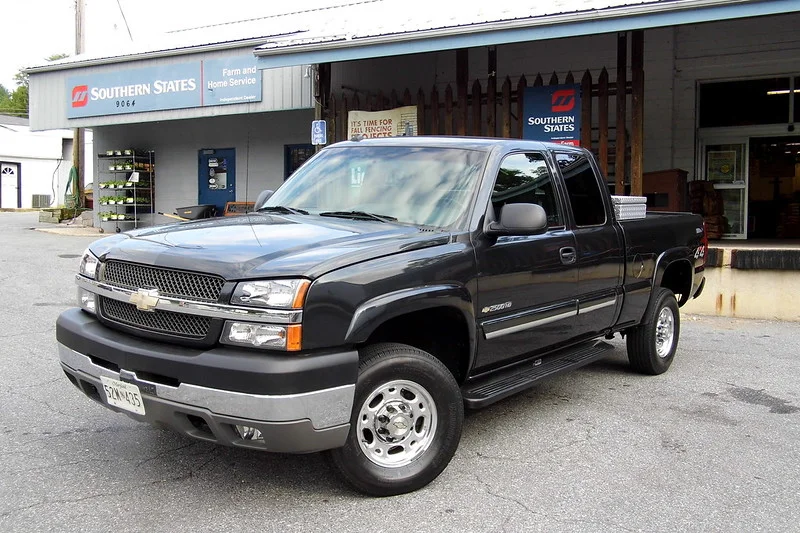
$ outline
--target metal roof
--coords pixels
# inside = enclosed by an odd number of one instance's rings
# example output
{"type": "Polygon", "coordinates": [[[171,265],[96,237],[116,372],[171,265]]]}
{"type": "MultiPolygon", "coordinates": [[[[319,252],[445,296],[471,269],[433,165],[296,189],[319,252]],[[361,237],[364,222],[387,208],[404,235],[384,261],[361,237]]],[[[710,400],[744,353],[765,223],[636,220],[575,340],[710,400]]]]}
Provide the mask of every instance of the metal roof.
{"type": "Polygon", "coordinates": [[[157,40],[151,39],[114,53],[76,56],[29,69],[33,72],[74,68],[85,65],[109,63],[226,48],[253,46],[263,68],[393,55],[597,33],[800,11],[800,0],[549,0],[461,0],[457,1],[413,0],[360,0],[333,6],[195,28],[170,33],[157,40]]]}
{"type": "Polygon", "coordinates": [[[17,116],[4,114],[0,114],[0,125],[29,126],[29,119],[24,117],[17,116]]]}

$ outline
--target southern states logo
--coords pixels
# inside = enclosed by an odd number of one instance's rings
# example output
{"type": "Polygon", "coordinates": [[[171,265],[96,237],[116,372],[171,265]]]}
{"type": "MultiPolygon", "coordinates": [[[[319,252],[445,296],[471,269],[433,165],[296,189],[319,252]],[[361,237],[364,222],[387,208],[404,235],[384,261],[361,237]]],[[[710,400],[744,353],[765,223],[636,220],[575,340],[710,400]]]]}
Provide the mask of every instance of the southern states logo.
{"type": "Polygon", "coordinates": [[[84,107],[88,104],[89,100],[89,90],[87,85],[81,85],[73,87],[72,92],[71,106],[74,108],[84,107]]]}
{"type": "Polygon", "coordinates": [[[572,89],[562,89],[554,91],[551,98],[551,111],[554,113],[563,113],[571,111],[574,109],[576,101],[576,91],[573,87],[572,89]]]}

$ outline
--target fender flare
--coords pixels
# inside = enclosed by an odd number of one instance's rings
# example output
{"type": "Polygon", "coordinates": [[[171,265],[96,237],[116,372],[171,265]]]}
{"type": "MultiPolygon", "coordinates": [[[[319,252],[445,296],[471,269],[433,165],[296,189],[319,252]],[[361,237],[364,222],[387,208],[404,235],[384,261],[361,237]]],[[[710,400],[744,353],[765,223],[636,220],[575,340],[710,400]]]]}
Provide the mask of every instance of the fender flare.
{"type": "Polygon", "coordinates": [[[660,286],[663,280],[664,275],[668,267],[678,262],[685,262],[690,269],[690,287],[689,294],[685,296],[684,300],[688,301],[694,291],[694,286],[693,265],[690,259],[692,256],[692,249],[688,247],[679,247],[669,249],[661,253],[656,260],[651,293],[650,300],[652,300],[655,288],[660,286]]]}
{"type": "Polygon", "coordinates": [[[468,327],[470,356],[470,368],[475,354],[477,338],[473,303],[470,293],[463,285],[453,284],[438,284],[403,289],[383,294],[370,299],[359,305],[352,317],[345,339],[346,344],[357,344],[365,342],[380,325],[394,318],[418,311],[440,307],[449,307],[461,312],[468,327]]]}

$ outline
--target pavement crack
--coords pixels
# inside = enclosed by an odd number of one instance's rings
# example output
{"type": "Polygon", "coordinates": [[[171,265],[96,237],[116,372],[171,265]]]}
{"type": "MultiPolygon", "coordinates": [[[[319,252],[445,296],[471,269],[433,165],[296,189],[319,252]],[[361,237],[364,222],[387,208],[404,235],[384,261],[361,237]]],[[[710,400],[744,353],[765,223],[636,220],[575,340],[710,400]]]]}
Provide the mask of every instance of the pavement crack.
{"type": "Polygon", "coordinates": [[[79,420],[82,418],[72,413],[60,410],[45,400],[23,393],[18,389],[13,392],[24,398],[28,399],[29,401],[43,405],[49,410],[60,415],[74,419],[79,420]]]}
{"type": "Polygon", "coordinates": [[[484,487],[486,493],[495,498],[516,504],[532,515],[538,515],[546,518],[549,516],[544,513],[532,509],[518,499],[510,496],[506,496],[493,491],[489,483],[484,481],[477,475],[473,474],[474,478],[484,487]]]}
{"type": "Polygon", "coordinates": [[[138,462],[135,466],[137,469],[143,465],[148,463],[159,459],[170,454],[190,447],[197,446],[201,442],[190,442],[190,443],[166,450],[165,450],[143,460],[138,462]]]}
{"type": "Polygon", "coordinates": [[[6,518],[14,514],[47,505],[57,504],[73,504],[83,502],[89,500],[106,497],[122,496],[129,493],[139,491],[144,487],[153,486],[163,483],[170,482],[182,481],[192,477],[191,471],[186,474],[149,482],[125,489],[121,491],[92,494],[77,498],[70,498],[51,500],[44,500],[25,506],[15,508],[0,513],[0,518],[6,518]]]}
{"type": "Polygon", "coordinates": [[[43,382],[31,384],[32,385],[27,385],[17,386],[12,389],[9,389],[10,392],[24,390],[42,386],[63,381],[63,377],[60,376],[43,382]]]}

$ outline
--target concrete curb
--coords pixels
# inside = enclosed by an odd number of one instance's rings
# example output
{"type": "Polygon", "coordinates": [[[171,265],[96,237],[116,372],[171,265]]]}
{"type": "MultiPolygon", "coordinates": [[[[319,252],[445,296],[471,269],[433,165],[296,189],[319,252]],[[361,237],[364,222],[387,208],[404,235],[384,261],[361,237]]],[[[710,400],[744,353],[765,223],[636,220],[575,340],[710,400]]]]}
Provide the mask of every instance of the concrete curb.
{"type": "Polygon", "coordinates": [[[37,231],[58,235],[81,236],[101,236],[103,235],[98,228],[78,226],[79,227],[55,227],[49,228],[45,227],[39,228],[33,228],[37,231]]]}

